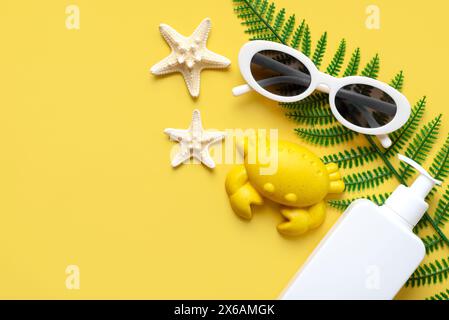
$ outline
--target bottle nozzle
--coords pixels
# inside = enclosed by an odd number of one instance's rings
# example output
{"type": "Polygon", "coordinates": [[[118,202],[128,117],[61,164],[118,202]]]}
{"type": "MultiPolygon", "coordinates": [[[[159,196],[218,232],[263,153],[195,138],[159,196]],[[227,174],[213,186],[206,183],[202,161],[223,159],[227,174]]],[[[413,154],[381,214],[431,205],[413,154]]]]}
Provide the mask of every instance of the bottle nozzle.
{"type": "Polygon", "coordinates": [[[441,185],[442,182],[432,177],[423,167],[413,160],[405,156],[399,154],[398,157],[400,160],[406,163],[418,171],[420,175],[412,185],[410,188],[412,190],[423,199],[426,198],[435,185],[441,185]]]}
{"type": "Polygon", "coordinates": [[[435,185],[440,185],[441,181],[434,179],[421,165],[409,158],[402,155],[398,155],[399,159],[412,167],[418,171],[421,174],[409,188],[403,185],[398,186],[398,187],[386,201],[385,206],[393,211],[406,221],[412,229],[419,221],[428,209],[429,207],[428,203],[425,201],[427,196],[431,192],[435,185]]]}

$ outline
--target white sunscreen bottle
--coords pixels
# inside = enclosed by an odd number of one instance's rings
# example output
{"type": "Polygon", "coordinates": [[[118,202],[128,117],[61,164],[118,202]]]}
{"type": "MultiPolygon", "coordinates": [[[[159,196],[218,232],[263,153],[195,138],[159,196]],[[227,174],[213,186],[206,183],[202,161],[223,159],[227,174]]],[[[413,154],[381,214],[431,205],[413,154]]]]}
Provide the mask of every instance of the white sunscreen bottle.
{"type": "Polygon", "coordinates": [[[396,189],[383,206],[379,206],[368,200],[363,199],[353,202],[318,246],[281,296],[280,299],[291,300],[334,299],[338,300],[393,299],[422,261],[425,256],[425,247],[421,240],[413,233],[413,229],[426,212],[429,206],[425,201],[426,197],[436,184],[442,184],[433,178],[418,164],[409,158],[399,155],[400,159],[421,173],[411,187],[401,185],[396,189]]]}

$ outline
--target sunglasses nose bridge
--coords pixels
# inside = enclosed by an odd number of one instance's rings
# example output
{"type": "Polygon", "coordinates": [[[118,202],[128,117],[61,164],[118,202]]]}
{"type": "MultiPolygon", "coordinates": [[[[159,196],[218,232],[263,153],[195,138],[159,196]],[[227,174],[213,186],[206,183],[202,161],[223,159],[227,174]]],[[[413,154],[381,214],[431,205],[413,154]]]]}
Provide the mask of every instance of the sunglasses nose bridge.
{"type": "Polygon", "coordinates": [[[324,73],[320,73],[318,78],[317,85],[317,90],[324,93],[329,93],[330,91],[330,87],[333,80],[334,80],[332,76],[329,75],[324,73]]]}
{"type": "Polygon", "coordinates": [[[330,88],[327,84],[323,83],[319,83],[317,86],[317,90],[323,93],[325,93],[329,94],[330,90],[330,88]]]}

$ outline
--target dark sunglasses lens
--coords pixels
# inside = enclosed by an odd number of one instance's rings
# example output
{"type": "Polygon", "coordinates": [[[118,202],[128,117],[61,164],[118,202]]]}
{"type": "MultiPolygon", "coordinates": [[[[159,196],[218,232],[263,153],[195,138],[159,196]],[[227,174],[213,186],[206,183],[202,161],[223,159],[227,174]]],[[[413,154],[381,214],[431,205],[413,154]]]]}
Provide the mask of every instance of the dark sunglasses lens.
{"type": "Polygon", "coordinates": [[[365,128],[378,128],[386,125],[392,121],[397,112],[397,105],[390,95],[379,89],[370,85],[358,84],[352,84],[341,88],[336,95],[335,102],[338,112],[349,122],[357,126],[365,128]]]}
{"type": "Polygon", "coordinates": [[[310,71],[305,66],[305,65],[295,58],[283,52],[271,50],[265,50],[257,53],[253,56],[251,63],[251,69],[252,75],[259,85],[269,92],[273,94],[286,97],[299,95],[306,91],[310,87],[311,81],[310,71]]]}

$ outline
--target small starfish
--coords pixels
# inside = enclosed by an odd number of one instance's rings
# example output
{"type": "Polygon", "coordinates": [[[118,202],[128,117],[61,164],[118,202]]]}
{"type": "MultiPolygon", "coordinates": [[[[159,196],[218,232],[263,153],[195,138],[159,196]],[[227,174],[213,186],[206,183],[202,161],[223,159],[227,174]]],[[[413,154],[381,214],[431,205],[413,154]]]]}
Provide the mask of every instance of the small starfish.
{"type": "Polygon", "coordinates": [[[161,75],[176,72],[182,73],[190,93],[194,97],[198,97],[200,90],[200,74],[202,70],[207,68],[212,69],[225,68],[230,65],[230,61],[226,58],[208,50],[206,45],[211,27],[211,20],[206,17],[190,37],[184,37],[171,27],[165,24],[161,24],[159,28],[162,35],[172,50],[171,54],[151,68],[151,72],[156,75],[161,75]]]}
{"type": "Polygon", "coordinates": [[[176,167],[192,157],[195,158],[210,168],[215,168],[215,163],[211,157],[209,151],[209,147],[213,144],[225,138],[226,133],[218,131],[205,131],[202,126],[201,116],[199,110],[194,110],[190,127],[186,130],[169,128],[164,130],[164,131],[171,139],[179,142],[181,149],[179,153],[178,152],[172,160],[171,166],[176,167]]]}

